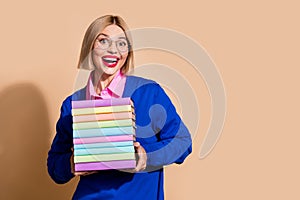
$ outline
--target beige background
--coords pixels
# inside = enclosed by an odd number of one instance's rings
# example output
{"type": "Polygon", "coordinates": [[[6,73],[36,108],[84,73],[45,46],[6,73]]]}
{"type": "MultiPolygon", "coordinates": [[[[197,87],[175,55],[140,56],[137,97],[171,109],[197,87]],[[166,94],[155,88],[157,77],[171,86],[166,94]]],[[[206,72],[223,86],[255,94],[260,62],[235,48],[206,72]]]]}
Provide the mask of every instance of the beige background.
{"type": "Polygon", "coordinates": [[[136,66],[149,62],[160,62],[173,67],[185,74],[196,85],[202,117],[201,124],[194,140],[193,152],[183,165],[177,166],[173,165],[166,168],[165,194],[167,200],[204,199],[214,200],[225,199],[299,199],[300,171],[299,146],[299,71],[300,64],[299,57],[300,36],[299,21],[299,5],[296,0],[276,1],[267,0],[263,1],[192,1],[186,0],[181,2],[156,0],[148,1],[59,1],[46,1],[29,0],[25,1],[2,1],[0,8],[1,35],[0,39],[1,63],[0,88],[0,124],[1,128],[0,141],[0,199],[69,199],[74,190],[77,179],[65,185],[57,185],[52,182],[46,172],[46,162],[47,152],[55,132],[55,123],[58,118],[61,101],[72,92],[77,71],[76,67],[81,43],[85,30],[92,20],[104,14],[119,14],[125,19],[131,28],[138,28],[152,26],[174,29],[191,37],[203,46],[217,65],[226,87],[227,101],[227,116],[222,135],[216,146],[209,156],[203,160],[198,159],[201,143],[207,130],[210,117],[210,99],[203,80],[184,68],[185,63],[167,53],[141,51],[136,54],[136,66]]]}

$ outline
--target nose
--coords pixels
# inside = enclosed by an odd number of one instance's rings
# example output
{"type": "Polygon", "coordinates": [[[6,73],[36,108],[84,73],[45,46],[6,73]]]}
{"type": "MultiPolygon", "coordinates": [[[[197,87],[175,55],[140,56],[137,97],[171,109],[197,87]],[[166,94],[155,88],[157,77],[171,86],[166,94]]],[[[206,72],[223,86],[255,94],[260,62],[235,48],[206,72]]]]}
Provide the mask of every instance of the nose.
{"type": "Polygon", "coordinates": [[[115,41],[114,43],[113,41],[110,46],[107,50],[109,53],[113,54],[117,54],[118,52],[116,45],[115,41]]]}

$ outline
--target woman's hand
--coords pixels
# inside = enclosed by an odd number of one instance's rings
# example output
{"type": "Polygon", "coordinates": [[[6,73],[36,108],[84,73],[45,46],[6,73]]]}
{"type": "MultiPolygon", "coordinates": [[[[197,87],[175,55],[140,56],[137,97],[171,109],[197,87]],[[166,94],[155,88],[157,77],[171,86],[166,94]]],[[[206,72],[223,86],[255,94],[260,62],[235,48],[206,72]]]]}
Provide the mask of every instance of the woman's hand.
{"type": "Polygon", "coordinates": [[[93,171],[79,172],[75,172],[74,167],[75,166],[74,163],[74,150],[75,149],[71,148],[72,152],[72,155],[70,159],[71,167],[71,172],[76,176],[84,176],[96,173],[98,171],[93,171]]]}
{"type": "MultiPolygon", "coordinates": [[[[134,142],[134,145],[137,157],[137,164],[135,168],[133,169],[127,169],[121,170],[121,171],[133,173],[138,172],[145,170],[147,162],[147,155],[145,149],[141,146],[139,142],[134,142]]],[[[70,159],[71,165],[71,169],[72,173],[76,176],[84,176],[96,173],[97,171],[79,172],[75,172],[74,167],[74,160],[73,147],[72,150],[72,155],[70,159]]]]}
{"type": "Polygon", "coordinates": [[[141,146],[139,142],[134,142],[134,145],[136,154],[137,164],[135,168],[133,169],[121,169],[120,171],[126,172],[128,173],[132,173],[139,172],[145,170],[147,162],[147,155],[145,149],[141,146]]]}
{"type": "Polygon", "coordinates": [[[147,155],[145,149],[141,146],[139,142],[134,142],[134,146],[137,154],[137,163],[136,167],[133,171],[133,172],[137,172],[145,170],[147,162],[147,155]]]}

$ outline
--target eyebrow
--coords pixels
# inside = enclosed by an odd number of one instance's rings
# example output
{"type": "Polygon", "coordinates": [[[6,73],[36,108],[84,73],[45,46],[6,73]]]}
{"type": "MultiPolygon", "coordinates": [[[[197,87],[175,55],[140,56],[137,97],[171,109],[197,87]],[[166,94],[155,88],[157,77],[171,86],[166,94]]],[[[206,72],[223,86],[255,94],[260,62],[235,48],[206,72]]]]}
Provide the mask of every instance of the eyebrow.
{"type": "MultiPolygon", "coordinates": [[[[101,32],[98,36],[98,38],[101,34],[102,35],[106,37],[110,38],[109,35],[102,33],[101,32]]],[[[118,37],[118,39],[125,39],[126,41],[127,38],[123,36],[119,36],[121,37],[118,37]]]]}

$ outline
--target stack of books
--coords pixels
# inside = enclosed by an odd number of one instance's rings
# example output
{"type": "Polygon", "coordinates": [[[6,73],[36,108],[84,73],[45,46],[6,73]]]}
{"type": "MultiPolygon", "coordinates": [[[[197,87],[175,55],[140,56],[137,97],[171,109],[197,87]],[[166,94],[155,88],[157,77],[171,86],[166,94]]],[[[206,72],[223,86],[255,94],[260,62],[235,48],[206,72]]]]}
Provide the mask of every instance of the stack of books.
{"type": "Polygon", "coordinates": [[[135,140],[135,122],[134,105],[130,98],[114,98],[110,99],[90,100],[76,101],[72,101],[73,131],[74,156],[75,172],[100,170],[119,169],[126,169],[135,168],[136,165],[135,154],[133,143],[135,140]]]}

